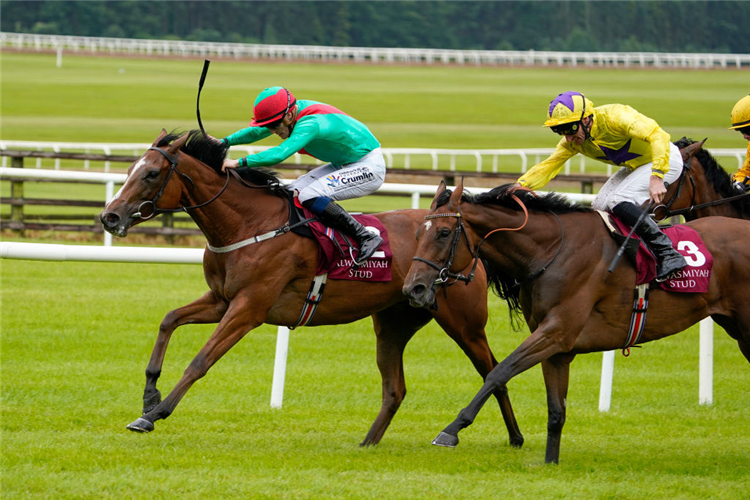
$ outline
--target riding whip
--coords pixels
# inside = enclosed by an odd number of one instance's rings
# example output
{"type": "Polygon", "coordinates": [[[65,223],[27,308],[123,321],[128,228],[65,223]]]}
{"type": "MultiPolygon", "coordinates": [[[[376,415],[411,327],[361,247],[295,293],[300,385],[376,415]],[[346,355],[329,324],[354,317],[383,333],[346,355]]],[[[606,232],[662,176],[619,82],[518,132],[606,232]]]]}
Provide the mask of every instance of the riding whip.
{"type": "Polygon", "coordinates": [[[200,110],[200,97],[201,91],[204,85],[210,63],[209,59],[204,60],[204,64],[201,76],[199,83],[197,98],[197,106],[196,111],[197,115],[197,119],[200,129],[204,136],[206,135],[201,119],[200,110]]]}
{"type": "Polygon", "coordinates": [[[613,273],[616,266],[622,256],[626,250],[627,244],[630,240],[638,227],[654,206],[654,201],[652,200],[649,204],[647,208],[641,214],[636,221],[627,237],[618,250],[618,251],[608,269],[608,273],[613,273]]]}

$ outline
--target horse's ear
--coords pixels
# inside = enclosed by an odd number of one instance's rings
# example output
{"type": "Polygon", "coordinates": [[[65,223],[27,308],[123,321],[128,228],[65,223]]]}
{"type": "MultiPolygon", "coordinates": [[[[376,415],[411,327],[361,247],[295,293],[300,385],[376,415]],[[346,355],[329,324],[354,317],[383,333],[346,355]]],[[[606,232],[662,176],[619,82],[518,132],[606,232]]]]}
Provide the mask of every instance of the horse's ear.
{"type": "Polygon", "coordinates": [[[445,191],[447,187],[445,181],[441,179],[439,186],[435,195],[432,202],[430,209],[432,211],[434,211],[437,206],[437,201],[440,196],[445,191]]]}
{"type": "Polygon", "coordinates": [[[172,142],[168,149],[168,154],[173,155],[177,153],[184,145],[189,137],[189,133],[185,133],[185,134],[172,142]]]}
{"type": "Polygon", "coordinates": [[[693,143],[687,146],[680,150],[683,161],[684,162],[688,161],[692,156],[694,156],[697,151],[701,149],[704,143],[706,142],[707,138],[701,141],[693,143]]]}
{"type": "Polygon", "coordinates": [[[463,186],[463,176],[458,183],[450,198],[450,203],[455,204],[456,210],[460,203],[463,192],[464,187],[463,186]]]}
{"type": "Polygon", "coordinates": [[[162,138],[166,136],[168,132],[163,128],[161,132],[154,142],[153,142],[152,146],[156,147],[161,140],[162,138]]]}

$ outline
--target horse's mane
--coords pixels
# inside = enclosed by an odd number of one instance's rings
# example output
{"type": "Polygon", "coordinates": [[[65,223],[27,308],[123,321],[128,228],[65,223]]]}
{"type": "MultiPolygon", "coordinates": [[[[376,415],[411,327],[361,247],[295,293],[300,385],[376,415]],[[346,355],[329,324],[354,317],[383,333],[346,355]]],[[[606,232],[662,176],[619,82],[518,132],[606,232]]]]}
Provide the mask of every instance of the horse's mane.
{"type": "MultiPolygon", "coordinates": [[[[223,142],[205,135],[200,130],[190,130],[188,134],[188,138],[181,151],[202,162],[214,170],[217,174],[224,175],[221,169],[227,154],[227,148],[223,142]]],[[[271,169],[254,167],[235,169],[241,178],[253,184],[267,187],[275,194],[281,195],[287,190],[282,183],[279,174],[271,169]]],[[[172,131],[162,138],[156,146],[165,147],[184,134],[172,131]]]]}
{"type": "MultiPolygon", "coordinates": [[[[570,201],[562,195],[557,193],[549,193],[542,195],[523,189],[513,190],[514,184],[506,184],[494,188],[489,191],[475,195],[464,191],[462,195],[462,202],[486,205],[497,205],[521,211],[520,205],[513,199],[513,195],[520,199],[530,211],[540,211],[560,213],[585,212],[592,210],[589,208],[570,201]]],[[[452,193],[451,189],[447,190],[439,196],[437,203],[438,207],[447,203],[452,193]]]]}
{"type": "MultiPolygon", "coordinates": [[[[724,198],[727,198],[739,194],[734,190],[731,176],[706,149],[701,148],[693,154],[702,166],[705,173],[706,180],[712,185],[717,194],[724,198]]],[[[750,216],[750,198],[744,198],[730,202],[743,216],[750,216]]],[[[674,143],[681,149],[697,142],[697,141],[684,137],[674,143]]]]}
{"type": "MultiPolygon", "coordinates": [[[[555,193],[540,195],[530,191],[522,190],[512,190],[515,184],[506,184],[492,189],[488,192],[473,195],[464,191],[462,195],[462,201],[467,203],[487,205],[497,205],[521,211],[521,206],[511,197],[514,195],[523,202],[530,211],[540,211],[553,212],[557,214],[579,212],[590,212],[591,209],[570,201],[562,195],[555,193]]],[[[509,307],[511,326],[514,330],[518,331],[522,325],[522,311],[520,305],[520,288],[516,280],[495,267],[489,262],[483,260],[487,275],[488,284],[496,295],[507,302],[509,307]]],[[[447,190],[438,197],[437,202],[438,207],[447,203],[452,193],[451,189],[447,190]]]]}

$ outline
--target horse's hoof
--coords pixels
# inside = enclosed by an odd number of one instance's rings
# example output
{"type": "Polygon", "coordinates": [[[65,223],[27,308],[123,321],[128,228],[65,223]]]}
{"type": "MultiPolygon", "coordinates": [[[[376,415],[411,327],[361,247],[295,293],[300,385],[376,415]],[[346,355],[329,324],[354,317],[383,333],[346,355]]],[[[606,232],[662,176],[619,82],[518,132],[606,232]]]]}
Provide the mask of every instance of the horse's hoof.
{"type": "Polygon", "coordinates": [[[520,438],[514,438],[510,439],[510,446],[514,448],[521,448],[524,442],[524,438],[522,437],[518,437],[520,438]]]}
{"type": "Polygon", "coordinates": [[[137,419],[128,425],[127,424],[127,429],[136,432],[142,433],[146,433],[150,432],[154,430],[154,424],[146,419],[140,417],[137,419]]]}
{"type": "Polygon", "coordinates": [[[459,438],[442,431],[440,433],[432,442],[433,445],[445,447],[449,447],[454,448],[459,442],[459,438]]]}

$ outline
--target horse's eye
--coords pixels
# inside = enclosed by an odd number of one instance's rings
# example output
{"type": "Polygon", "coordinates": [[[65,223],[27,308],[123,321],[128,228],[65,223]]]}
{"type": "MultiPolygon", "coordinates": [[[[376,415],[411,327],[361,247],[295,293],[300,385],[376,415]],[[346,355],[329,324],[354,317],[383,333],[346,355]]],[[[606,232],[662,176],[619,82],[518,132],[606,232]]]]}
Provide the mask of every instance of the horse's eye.
{"type": "Polygon", "coordinates": [[[149,170],[146,175],[146,179],[156,179],[159,175],[159,170],[157,169],[151,169],[153,170],[149,170]]]}
{"type": "Polygon", "coordinates": [[[448,228],[441,228],[438,232],[438,237],[441,238],[447,238],[450,236],[451,232],[448,228]]]}

